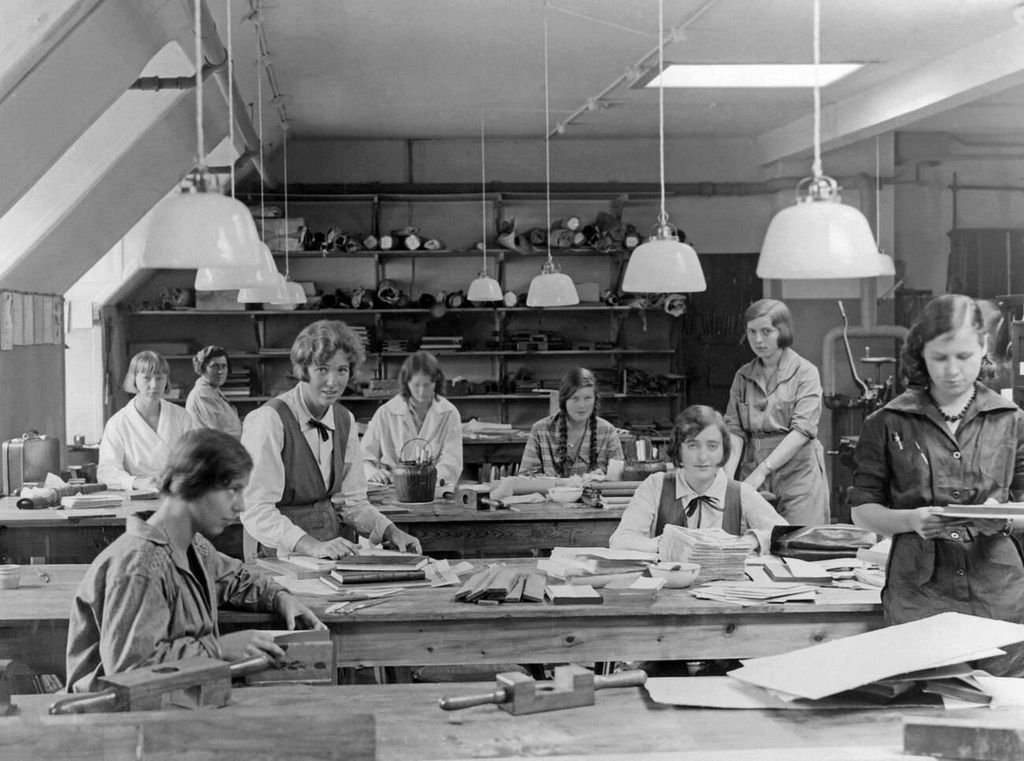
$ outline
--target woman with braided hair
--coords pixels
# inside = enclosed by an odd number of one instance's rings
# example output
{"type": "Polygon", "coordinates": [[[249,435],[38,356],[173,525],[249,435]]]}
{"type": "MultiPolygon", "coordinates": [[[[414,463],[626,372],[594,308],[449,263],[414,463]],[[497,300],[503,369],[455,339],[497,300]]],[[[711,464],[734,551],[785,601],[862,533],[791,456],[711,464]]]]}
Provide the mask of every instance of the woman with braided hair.
{"type": "Polygon", "coordinates": [[[622,447],[614,427],[607,421],[597,415],[598,404],[595,379],[592,372],[584,368],[575,368],[561,379],[558,394],[559,413],[544,418],[533,425],[523,455],[520,467],[520,476],[539,475],[561,477],[596,473],[605,474],[610,459],[623,459],[622,447]]]}

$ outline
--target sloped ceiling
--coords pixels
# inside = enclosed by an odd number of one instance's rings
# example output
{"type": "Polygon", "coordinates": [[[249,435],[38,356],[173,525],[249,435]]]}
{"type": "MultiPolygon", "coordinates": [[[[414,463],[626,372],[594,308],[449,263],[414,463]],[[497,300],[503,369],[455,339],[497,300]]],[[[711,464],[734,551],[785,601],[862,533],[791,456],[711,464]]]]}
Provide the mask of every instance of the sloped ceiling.
{"type": "MultiPolygon", "coordinates": [[[[294,139],[475,138],[484,112],[491,136],[509,139],[538,139],[560,122],[569,122],[558,139],[652,138],[657,134],[657,92],[629,88],[624,72],[657,60],[658,2],[648,0],[288,0],[264,4],[261,17],[272,74],[263,80],[268,143],[276,140],[282,111],[288,114],[294,139]]],[[[192,76],[192,0],[8,0],[0,6],[0,133],[5,137],[0,191],[0,287],[61,294],[182,179],[195,164],[193,93],[128,91],[140,75],[192,76]]],[[[865,68],[824,91],[823,138],[829,148],[894,130],[943,131],[970,145],[1017,146],[1024,112],[1024,29],[1015,20],[1022,15],[1010,0],[822,0],[823,60],[865,61],[865,68]]],[[[664,0],[665,29],[679,29],[665,48],[665,59],[678,62],[811,61],[811,0],[664,0]]],[[[665,128],[669,137],[730,136],[751,140],[764,165],[806,152],[811,143],[811,94],[804,90],[667,91],[665,128]]],[[[233,0],[230,23],[224,0],[207,0],[216,28],[204,32],[224,42],[231,28],[241,102],[257,101],[255,1],[233,0]]],[[[203,101],[208,150],[227,133],[226,102],[218,88],[210,87],[203,101]]]]}

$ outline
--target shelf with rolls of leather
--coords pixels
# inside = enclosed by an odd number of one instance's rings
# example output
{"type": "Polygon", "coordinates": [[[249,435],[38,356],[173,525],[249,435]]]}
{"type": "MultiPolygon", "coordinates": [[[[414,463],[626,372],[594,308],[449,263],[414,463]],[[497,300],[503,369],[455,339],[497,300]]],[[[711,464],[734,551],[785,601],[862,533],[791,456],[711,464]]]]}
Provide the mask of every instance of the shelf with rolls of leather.
{"type": "MultiPolygon", "coordinates": [[[[617,290],[629,251],[592,229],[585,233],[592,247],[566,246],[553,251],[558,265],[577,282],[581,304],[541,309],[525,307],[525,293],[547,256],[546,247],[528,241],[540,239],[542,195],[488,193],[486,266],[501,286],[504,301],[485,304],[468,302],[465,291],[481,269],[481,195],[424,192],[415,194],[289,194],[289,217],[270,226],[264,234],[281,270],[286,269],[281,234],[296,236],[287,242],[289,279],[304,284],[308,303],[293,310],[210,301],[198,293],[198,302],[167,304],[158,294],[190,287],[189,271],[156,271],[118,309],[122,341],[109,351],[123,353],[122,363],[148,343],[189,342],[165,354],[170,361],[172,380],[183,400],[195,379],[188,357],[207,343],[225,346],[234,364],[250,369],[250,391],[231,398],[243,414],[294,383],[287,352],[297,332],[316,319],[341,319],[363,336],[367,359],[343,401],[363,421],[390,396],[402,362],[414,351],[426,349],[440,358],[448,382],[444,390],[466,420],[473,418],[525,428],[549,412],[551,393],[567,370],[582,365],[598,374],[601,415],[622,427],[669,428],[672,417],[686,403],[686,377],[674,371],[679,321],[662,296],[621,295],[617,290]],[[392,250],[380,250],[380,235],[393,232],[392,250]],[[365,250],[366,235],[376,239],[377,250],[365,250]],[[453,245],[418,233],[430,229],[453,245]],[[415,250],[406,248],[410,234],[420,237],[415,250]],[[331,250],[298,250],[316,243],[331,250]]],[[[618,195],[612,190],[577,191],[552,198],[560,229],[594,227],[585,220],[612,226],[618,195]]],[[[264,200],[269,207],[280,206],[284,198],[268,194],[264,200]]],[[[257,197],[240,195],[252,207],[257,197]]]]}

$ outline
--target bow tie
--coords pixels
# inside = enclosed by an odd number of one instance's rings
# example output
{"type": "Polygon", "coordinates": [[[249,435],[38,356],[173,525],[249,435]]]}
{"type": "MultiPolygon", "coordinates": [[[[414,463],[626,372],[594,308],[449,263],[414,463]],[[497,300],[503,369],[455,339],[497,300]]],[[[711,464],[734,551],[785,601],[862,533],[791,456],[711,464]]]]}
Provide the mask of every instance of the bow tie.
{"type": "Polygon", "coordinates": [[[308,425],[318,431],[323,442],[328,441],[330,434],[330,429],[327,425],[320,421],[310,418],[307,422],[308,425]]]}
{"type": "Polygon", "coordinates": [[[697,495],[690,499],[685,508],[685,514],[688,519],[693,518],[696,513],[696,524],[693,528],[699,528],[701,521],[701,513],[700,509],[702,505],[706,505],[710,508],[716,510],[720,510],[717,499],[703,495],[697,495]]]}

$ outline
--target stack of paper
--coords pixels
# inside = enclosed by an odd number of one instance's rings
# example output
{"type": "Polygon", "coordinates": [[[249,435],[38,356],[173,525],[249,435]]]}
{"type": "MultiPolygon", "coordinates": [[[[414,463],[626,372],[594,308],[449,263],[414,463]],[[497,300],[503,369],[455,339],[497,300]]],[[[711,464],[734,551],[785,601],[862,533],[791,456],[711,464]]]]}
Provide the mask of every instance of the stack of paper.
{"type": "Polygon", "coordinates": [[[76,509],[119,508],[123,505],[124,499],[122,495],[115,495],[104,493],[93,493],[89,494],[80,494],[69,496],[65,496],[61,498],[61,507],[65,509],[76,509]]]}
{"type": "Polygon", "coordinates": [[[690,592],[697,598],[718,601],[743,606],[747,606],[768,603],[801,602],[816,602],[816,587],[809,584],[769,582],[762,583],[745,581],[719,581],[704,585],[690,592]]]}
{"type": "Polygon", "coordinates": [[[549,577],[570,580],[582,578],[597,586],[603,586],[609,579],[628,575],[633,579],[642,572],[652,563],[657,561],[658,554],[631,550],[616,550],[598,547],[557,547],[552,549],[551,557],[538,560],[537,569],[549,577]]]}
{"type": "Polygon", "coordinates": [[[671,525],[667,525],[664,530],[660,546],[661,560],[696,563],[701,566],[699,581],[706,581],[718,579],[731,580],[745,579],[744,566],[750,547],[747,539],[731,535],[719,528],[707,529],[692,529],[671,525]]]}

